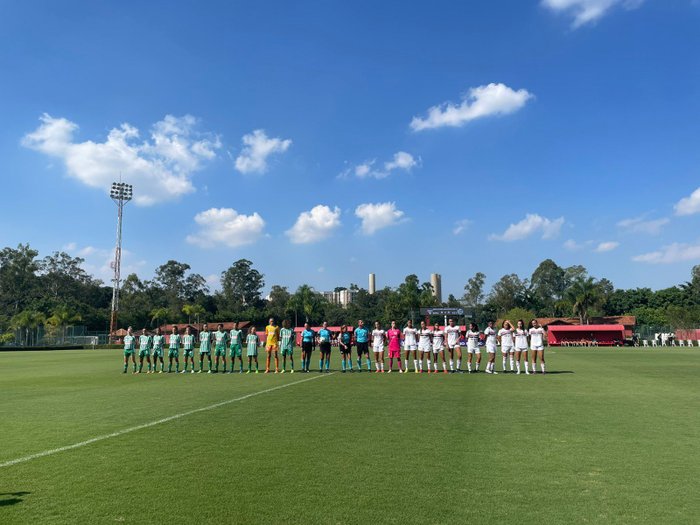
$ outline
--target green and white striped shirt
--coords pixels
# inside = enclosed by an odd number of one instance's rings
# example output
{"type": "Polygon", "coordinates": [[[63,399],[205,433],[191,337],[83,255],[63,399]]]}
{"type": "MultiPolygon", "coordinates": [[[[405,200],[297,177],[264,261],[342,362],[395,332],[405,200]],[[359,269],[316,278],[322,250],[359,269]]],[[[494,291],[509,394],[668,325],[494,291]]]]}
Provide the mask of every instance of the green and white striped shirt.
{"type": "Polygon", "coordinates": [[[140,350],[149,350],[151,343],[151,337],[147,335],[141,335],[139,338],[139,344],[140,350]]]}
{"type": "Polygon", "coordinates": [[[187,350],[192,350],[194,345],[194,335],[189,334],[187,334],[182,337],[184,349],[187,350]]]}
{"type": "Polygon", "coordinates": [[[288,328],[281,328],[280,331],[280,350],[288,350],[294,348],[294,341],[293,337],[294,333],[292,329],[288,328]]]}
{"type": "Polygon", "coordinates": [[[243,334],[242,330],[231,329],[233,330],[230,330],[230,343],[232,346],[235,345],[242,345],[243,334]]]}

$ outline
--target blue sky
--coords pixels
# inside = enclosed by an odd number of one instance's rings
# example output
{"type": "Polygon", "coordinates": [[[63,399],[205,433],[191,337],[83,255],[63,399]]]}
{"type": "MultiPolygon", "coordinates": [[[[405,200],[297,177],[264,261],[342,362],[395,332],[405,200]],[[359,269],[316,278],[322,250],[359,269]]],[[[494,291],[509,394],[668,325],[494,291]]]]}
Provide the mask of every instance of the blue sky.
{"type": "Polygon", "coordinates": [[[461,295],[465,281],[477,271],[486,273],[488,286],[507,272],[527,277],[542,259],[551,258],[561,265],[584,264],[593,276],[610,278],[617,287],[664,287],[688,280],[691,266],[700,263],[700,69],[698,65],[700,6],[691,0],[545,0],[482,2],[237,2],[3,2],[0,6],[0,168],[6,192],[0,211],[2,247],[27,241],[44,254],[62,249],[86,259],[86,269],[106,280],[113,249],[116,209],[107,196],[110,182],[120,177],[133,184],[136,201],[126,207],[124,228],[125,270],[150,278],[155,267],[171,258],[186,262],[212,282],[237,258],[250,258],[271,284],[295,287],[306,282],[320,290],[356,283],[366,286],[368,272],[376,272],[378,286],[397,286],[409,272],[427,280],[431,271],[443,274],[443,293],[461,295]]]}

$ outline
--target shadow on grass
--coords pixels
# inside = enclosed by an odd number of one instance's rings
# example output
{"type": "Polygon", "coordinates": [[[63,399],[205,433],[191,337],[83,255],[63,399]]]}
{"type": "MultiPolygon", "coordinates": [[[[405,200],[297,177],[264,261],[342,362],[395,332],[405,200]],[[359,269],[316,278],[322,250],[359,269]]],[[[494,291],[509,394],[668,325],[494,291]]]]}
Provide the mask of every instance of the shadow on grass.
{"type": "Polygon", "coordinates": [[[576,372],[572,371],[560,370],[551,371],[547,370],[546,373],[546,375],[565,374],[573,374],[576,372]]]}
{"type": "Polygon", "coordinates": [[[14,505],[23,501],[22,497],[32,493],[25,491],[21,491],[17,492],[0,493],[0,507],[2,507],[14,505]]]}

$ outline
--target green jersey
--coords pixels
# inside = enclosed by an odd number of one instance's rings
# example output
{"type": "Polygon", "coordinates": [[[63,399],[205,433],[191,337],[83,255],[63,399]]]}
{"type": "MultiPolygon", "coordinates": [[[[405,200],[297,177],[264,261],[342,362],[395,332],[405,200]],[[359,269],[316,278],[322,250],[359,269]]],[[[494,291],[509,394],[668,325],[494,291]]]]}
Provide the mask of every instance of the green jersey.
{"type": "Polygon", "coordinates": [[[280,347],[282,350],[291,349],[294,345],[294,341],[293,337],[294,333],[292,329],[288,328],[281,328],[280,331],[280,347]]]}
{"type": "Polygon", "coordinates": [[[178,350],[180,345],[181,340],[181,336],[178,334],[171,334],[169,338],[169,348],[172,350],[178,350]]]}
{"type": "Polygon", "coordinates": [[[227,334],[226,332],[217,330],[214,334],[216,347],[219,348],[225,347],[226,343],[227,334]]]}
{"type": "Polygon", "coordinates": [[[139,338],[139,344],[140,350],[149,350],[151,343],[151,337],[147,335],[141,335],[139,338]]]}
{"type": "Polygon", "coordinates": [[[182,336],[183,345],[185,350],[192,350],[194,345],[194,335],[188,334],[186,334],[182,336]]]}
{"type": "Polygon", "coordinates": [[[200,351],[210,351],[211,336],[210,332],[206,331],[202,331],[199,335],[200,347],[200,351]]]}
{"type": "Polygon", "coordinates": [[[124,344],[124,350],[134,350],[135,346],[135,337],[132,335],[126,335],[123,340],[124,344]]]}
{"type": "Polygon", "coordinates": [[[163,350],[161,349],[163,348],[165,341],[165,336],[163,335],[154,335],[152,339],[153,347],[155,349],[163,350]]]}
{"type": "Polygon", "coordinates": [[[243,335],[243,331],[241,330],[232,329],[231,331],[230,329],[230,341],[231,345],[242,345],[243,335]]]}
{"type": "Polygon", "coordinates": [[[249,334],[246,338],[247,352],[248,350],[249,355],[253,352],[257,352],[257,348],[259,341],[259,337],[255,334],[249,334]]]}

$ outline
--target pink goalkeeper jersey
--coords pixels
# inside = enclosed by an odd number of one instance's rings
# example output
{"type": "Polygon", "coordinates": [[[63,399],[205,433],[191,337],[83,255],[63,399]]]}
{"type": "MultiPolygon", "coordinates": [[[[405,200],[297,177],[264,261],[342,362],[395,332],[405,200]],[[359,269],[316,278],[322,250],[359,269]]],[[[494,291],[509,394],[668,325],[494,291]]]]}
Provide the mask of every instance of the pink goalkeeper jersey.
{"type": "Polygon", "coordinates": [[[387,332],[387,337],[389,341],[389,350],[400,350],[400,343],[401,331],[398,329],[389,329],[387,332]]]}

